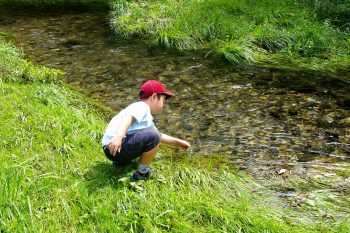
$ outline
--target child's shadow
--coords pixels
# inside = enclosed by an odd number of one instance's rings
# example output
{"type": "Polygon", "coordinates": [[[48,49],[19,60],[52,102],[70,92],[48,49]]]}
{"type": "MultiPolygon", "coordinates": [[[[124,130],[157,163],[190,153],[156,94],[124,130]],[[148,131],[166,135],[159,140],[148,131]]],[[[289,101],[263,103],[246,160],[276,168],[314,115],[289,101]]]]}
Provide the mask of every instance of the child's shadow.
{"type": "Polygon", "coordinates": [[[109,163],[99,162],[90,168],[84,175],[86,183],[86,187],[92,192],[99,189],[109,186],[118,189],[123,187],[125,185],[121,182],[118,181],[123,178],[128,180],[131,172],[137,168],[137,163],[131,163],[127,165],[120,167],[114,167],[109,163]]]}

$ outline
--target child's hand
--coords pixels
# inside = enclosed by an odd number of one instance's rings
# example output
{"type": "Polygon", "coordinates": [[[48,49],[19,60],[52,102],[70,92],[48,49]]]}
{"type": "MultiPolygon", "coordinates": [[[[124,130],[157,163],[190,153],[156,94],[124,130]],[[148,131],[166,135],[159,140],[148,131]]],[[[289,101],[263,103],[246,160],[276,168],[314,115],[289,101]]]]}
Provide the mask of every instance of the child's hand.
{"type": "Polygon", "coordinates": [[[114,137],[107,145],[108,148],[112,156],[116,156],[117,153],[120,153],[122,142],[122,140],[117,137],[114,137]]]}
{"type": "Polygon", "coordinates": [[[184,140],[182,140],[178,138],[173,137],[162,133],[161,136],[161,142],[163,143],[175,145],[180,147],[186,149],[189,147],[190,147],[190,143],[184,140]]]}
{"type": "Polygon", "coordinates": [[[189,149],[187,148],[190,147],[190,143],[186,141],[182,140],[179,140],[179,144],[178,145],[183,148],[185,149],[189,149]]]}

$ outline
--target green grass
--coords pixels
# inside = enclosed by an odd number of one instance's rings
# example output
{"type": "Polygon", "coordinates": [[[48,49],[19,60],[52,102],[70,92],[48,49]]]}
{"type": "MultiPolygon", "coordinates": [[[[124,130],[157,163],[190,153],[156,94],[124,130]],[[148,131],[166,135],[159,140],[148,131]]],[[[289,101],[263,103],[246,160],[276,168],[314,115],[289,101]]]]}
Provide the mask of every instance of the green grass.
{"type": "Polygon", "coordinates": [[[135,170],[135,165],[117,169],[113,168],[104,156],[99,142],[112,113],[60,82],[61,72],[34,65],[23,58],[22,54],[10,44],[0,40],[0,111],[1,117],[0,130],[0,232],[162,232],[167,231],[180,232],[345,232],[350,230],[350,220],[326,221],[320,216],[319,220],[311,220],[306,213],[296,211],[286,206],[269,190],[256,183],[247,176],[223,167],[219,169],[213,168],[209,159],[206,166],[199,166],[187,153],[179,153],[171,147],[163,147],[152,166],[158,170],[158,174],[148,181],[130,184],[127,177],[135,170]]]}
{"type": "MultiPolygon", "coordinates": [[[[216,0],[203,1],[199,0],[193,0],[177,1],[173,0],[155,1],[135,1],[113,0],[114,17],[111,22],[117,33],[126,36],[137,36],[146,38],[161,46],[182,50],[189,49],[199,49],[225,58],[233,63],[251,63],[260,65],[296,67],[302,69],[321,70],[331,72],[350,72],[350,48],[349,31],[339,29],[332,25],[328,19],[317,17],[317,12],[321,12],[320,7],[316,8],[314,1],[296,1],[286,0],[260,1],[252,0],[248,1],[238,0],[234,1],[216,0]]],[[[317,6],[321,5],[317,1],[317,6]]]]}

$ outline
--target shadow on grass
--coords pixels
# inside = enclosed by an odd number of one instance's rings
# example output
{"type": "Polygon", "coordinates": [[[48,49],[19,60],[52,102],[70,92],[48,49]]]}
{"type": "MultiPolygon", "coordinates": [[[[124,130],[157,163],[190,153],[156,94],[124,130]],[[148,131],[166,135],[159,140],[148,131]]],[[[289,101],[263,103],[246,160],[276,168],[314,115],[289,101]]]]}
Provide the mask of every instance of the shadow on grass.
{"type": "Polygon", "coordinates": [[[114,167],[108,162],[99,162],[92,166],[84,175],[86,182],[86,187],[89,189],[90,193],[108,186],[118,189],[122,188],[123,186],[119,181],[120,179],[129,177],[133,171],[135,171],[137,167],[137,162],[133,162],[129,164],[122,167],[114,167]]]}

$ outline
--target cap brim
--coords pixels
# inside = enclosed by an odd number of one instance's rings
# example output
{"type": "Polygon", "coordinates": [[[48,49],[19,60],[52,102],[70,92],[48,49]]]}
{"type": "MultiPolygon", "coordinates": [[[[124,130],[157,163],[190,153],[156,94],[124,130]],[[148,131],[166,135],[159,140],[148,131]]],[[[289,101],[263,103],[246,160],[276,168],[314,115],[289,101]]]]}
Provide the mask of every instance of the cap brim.
{"type": "Polygon", "coordinates": [[[165,94],[166,96],[165,100],[166,99],[168,99],[174,96],[174,93],[173,93],[166,91],[162,94],[165,94]]]}

